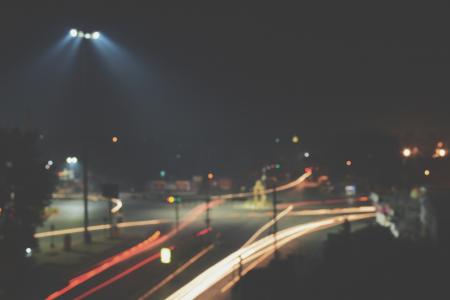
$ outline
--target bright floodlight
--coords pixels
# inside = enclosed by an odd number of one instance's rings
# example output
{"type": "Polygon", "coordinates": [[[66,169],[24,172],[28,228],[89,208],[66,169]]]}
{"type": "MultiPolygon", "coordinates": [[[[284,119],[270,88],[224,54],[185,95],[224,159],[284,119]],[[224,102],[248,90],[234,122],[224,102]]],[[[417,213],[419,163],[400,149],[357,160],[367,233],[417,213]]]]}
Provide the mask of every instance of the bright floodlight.
{"type": "Polygon", "coordinates": [[[87,33],[83,36],[87,39],[91,39],[91,34],[89,33],[87,33]]]}
{"type": "Polygon", "coordinates": [[[66,162],[66,163],[71,164],[76,164],[78,161],[77,157],[67,157],[66,162]]]}
{"type": "Polygon", "coordinates": [[[447,151],[444,149],[438,149],[438,153],[439,157],[445,157],[447,155],[447,151]]]}
{"type": "Polygon", "coordinates": [[[78,37],[83,38],[85,36],[83,32],[81,31],[78,32],[78,37]]]}
{"type": "Polygon", "coordinates": [[[92,38],[94,39],[98,39],[100,37],[100,33],[97,31],[92,33],[92,38]]]}
{"type": "Polygon", "coordinates": [[[76,37],[78,35],[78,31],[75,29],[71,29],[70,32],[70,36],[72,37],[76,37]]]}
{"type": "Polygon", "coordinates": [[[411,149],[407,148],[404,148],[402,152],[402,155],[406,158],[411,156],[412,154],[412,153],[411,149]]]}

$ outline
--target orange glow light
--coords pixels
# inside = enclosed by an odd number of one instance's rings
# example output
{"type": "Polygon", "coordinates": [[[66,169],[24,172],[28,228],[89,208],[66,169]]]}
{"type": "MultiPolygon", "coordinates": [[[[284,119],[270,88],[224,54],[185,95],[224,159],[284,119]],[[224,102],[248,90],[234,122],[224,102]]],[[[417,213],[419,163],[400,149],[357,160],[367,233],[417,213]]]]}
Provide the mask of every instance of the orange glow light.
{"type": "Polygon", "coordinates": [[[112,142],[115,143],[117,143],[119,139],[118,138],[117,136],[113,136],[112,138],[112,142]]]}

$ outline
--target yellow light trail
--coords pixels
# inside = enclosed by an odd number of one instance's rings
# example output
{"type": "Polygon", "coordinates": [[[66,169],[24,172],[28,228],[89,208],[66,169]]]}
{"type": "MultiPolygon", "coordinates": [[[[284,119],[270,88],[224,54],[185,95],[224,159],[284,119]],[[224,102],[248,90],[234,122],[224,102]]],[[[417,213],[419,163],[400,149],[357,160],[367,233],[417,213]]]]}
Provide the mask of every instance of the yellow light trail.
{"type": "Polygon", "coordinates": [[[359,214],[343,216],[338,216],[317,221],[299,225],[293,226],[278,232],[276,236],[272,235],[263,238],[247,246],[241,248],[229,255],[203,272],[187,284],[168,297],[169,300],[182,299],[194,299],[230,274],[239,264],[241,260],[244,264],[263,255],[276,243],[278,248],[283,246],[293,240],[307,234],[323,229],[341,224],[347,219],[349,221],[355,221],[374,217],[375,213],[368,213],[366,214],[359,214]]]}
{"type": "MultiPolygon", "coordinates": [[[[84,227],[74,227],[76,228],[71,228],[52,231],[43,232],[35,233],[34,238],[42,238],[54,236],[58,236],[67,234],[71,234],[80,233],[84,232],[84,227]]],[[[128,222],[119,223],[116,225],[120,228],[140,226],[153,225],[167,223],[170,221],[162,220],[155,219],[153,220],[134,221],[128,222]]],[[[112,225],[108,224],[103,224],[99,225],[88,226],[88,231],[94,231],[110,229],[112,225]]]]}
{"type": "Polygon", "coordinates": [[[328,209],[324,209],[306,210],[294,211],[290,213],[290,215],[305,216],[321,215],[340,214],[345,214],[364,213],[375,212],[376,208],[373,206],[364,206],[360,207],[338,208],[328,209]]]}

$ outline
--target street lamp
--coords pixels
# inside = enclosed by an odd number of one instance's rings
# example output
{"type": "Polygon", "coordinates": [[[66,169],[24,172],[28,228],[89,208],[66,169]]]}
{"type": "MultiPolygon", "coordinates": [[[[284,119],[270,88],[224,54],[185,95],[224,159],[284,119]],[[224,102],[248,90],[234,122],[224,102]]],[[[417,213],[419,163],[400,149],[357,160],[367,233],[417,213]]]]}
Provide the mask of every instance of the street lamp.
{"type": "Polygon", "coordinates": [[[402,152],[403,157],[407,158],[411,156],[412,154],[412,152],[410,148],[404,148],[402,152]]]}
{"type": "MultiPolygon", "coordinates": [[[[76,157],[67,157],[66,159],[66,163],[70,165],[73,165],[78,163],[78,158],[76,157]]],[[[51,165],[50,162],[49,164],[51,165]]]]}
{"type": "Polygon", "coordinates": [[[89,39],[93,39],[95,40],[100,38],[100,32],[96,31],[95,31],[91,33],[86,33],[80,30],[75,29],[71,29],[69,32],[69,33],[72,38],[80,38],[89,39]]]}
{"type": "MultiPolygon", "coordinates": [[[[84,239],[85,243],[91,243],[91,236],[88,230],[89,223],[88,204],[88,152],[86,142],[85,140],[83,143],[83,153],[82,157],[83,169],[83,191],[84,213],[84,239]]],[[[99,39],[101,35],[98,31],[90,32],[84,32],[77,29],[73,28],[69,31],[69,35],[74,39],[80,39],[95,40],[99,39]]],[[[85,72],[85,64],[84,62],[87,48],[83,47],[81,56],[83,61],[82,62],[82,67],[83,73],[85,72]]],[[[86,87],[87,85],[87,74],[84,74],[82,84],[84,89],[84,94],[87,95],[86,87]]],[[[87,112],[87,106],[85,102],[85,109],[87,112]]]]}

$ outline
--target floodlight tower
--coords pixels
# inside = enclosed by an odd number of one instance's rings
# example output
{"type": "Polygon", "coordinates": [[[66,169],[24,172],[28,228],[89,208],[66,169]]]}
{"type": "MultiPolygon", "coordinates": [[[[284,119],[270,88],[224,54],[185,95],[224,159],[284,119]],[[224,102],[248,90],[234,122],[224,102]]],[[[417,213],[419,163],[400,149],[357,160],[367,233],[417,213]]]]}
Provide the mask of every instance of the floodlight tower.
{"type": "MultiPolygon", "coordinates": [[[[91,236],[88,229],[89,224],[88,201],[88,152],[86,142],[85,140],[83,144],[82,157],[83,185],[83,192],[84,214],[84,243],[91,243],[91,236]]],[[[85,32],[74,28],[69,31],[69,35],[74,39],[93,40],[93,41],[98,40],[101,36],[100,32],[96,31],[92,32],[85,32]]],[[[85,54],[83,50],[86,47],[82,47],[82,68],[83,76],[82,93],[87,96],[87,91],[86,87],[87,83],[86,80],[85,67],[85,54]]]]}

